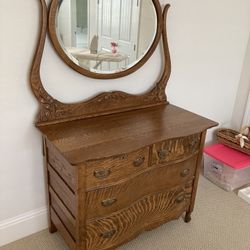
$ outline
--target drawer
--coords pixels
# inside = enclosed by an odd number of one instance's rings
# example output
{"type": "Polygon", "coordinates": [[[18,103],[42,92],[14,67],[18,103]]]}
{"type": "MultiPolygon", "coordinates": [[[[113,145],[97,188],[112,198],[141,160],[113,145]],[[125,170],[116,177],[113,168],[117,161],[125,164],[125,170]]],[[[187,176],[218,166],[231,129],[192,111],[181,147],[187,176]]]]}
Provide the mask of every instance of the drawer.
{"type": "Polygon", "coordinates": [[[197,155],[192,157],[184,162],[179,163],[172,165],[153,167],[155,168],[149,168],[143,172],[134,177],[129,177],[124,181],[118,184],[104,188],[101,188],[87,192],[86,202],[87,214],[87,219],[94,218],[104,216],[128,206],[128,205],[145,196],[150,194],[175,187],[175,186],[184,185],[191,181],[191,188],[192,186],[192,181],[194,178],[196,167],[197,155]]]}
{"type": "Polygon", "coordinates": [[[182,161],[190,157],[199,151],[200,145],[201,134],[197,134],[193,135],[189,135],[191,136],[177,138],[166,140],[166,141],[154,144],[152,148],[151,163],[151,165],[160,164],[166,164],[178,161],[182,161]]]}
{"type": "Polygon", "coordinates": [[[108,185],[116,182],[121,180],[125,177],[129,175],[134,174],[148,167],[149,152],[149,148],[147,147],[131,153],[99,160],[91,161],[86,162],[87,189],[99,187],[108,185]]]}
{"type": "Polygon", "coordinates": [[[143,231],[152,229],[157,226],[170,220],[179,218],[189,205],[190,200],[185,197],[185,191],[181,186],[173,189],[161,192],[147,196],[132,204],[131,206],[112,214],[111,216],[105,217],[99,219],[87,221],[87,249],[90,250],[109,249],[135,237],[143,231]]]}

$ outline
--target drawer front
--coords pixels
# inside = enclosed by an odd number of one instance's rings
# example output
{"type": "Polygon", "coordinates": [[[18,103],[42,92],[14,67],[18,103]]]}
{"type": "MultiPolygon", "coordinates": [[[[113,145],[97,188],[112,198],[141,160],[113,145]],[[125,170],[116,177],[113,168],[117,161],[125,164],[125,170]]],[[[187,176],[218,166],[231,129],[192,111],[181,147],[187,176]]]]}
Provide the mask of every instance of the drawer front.
{"type": "Polygon", "coordinates": [[[90,250],[109,249],[125,242],[136,236],[143,231],[151,229],[170,220],[179,218],[186,209],[189,204],[189,199],[186,198],[185,191],[182,187],[179,187],[174,189],[165,191],[144,197],[144,198],[134,203],[129,207],[123,210],[118,211],[110,216],[95,220],[91,220],[87,221],[87,249],[90,250]]]}
{"type": "Polygon", "coordinates": [[[89,189],[108,185],[115,182],[119,181],[128,175],[136,173],[148,167],[149,148],[147,147],[140,150],[127,154],[96,161],[90,161],[86,163],[87,171],[86,169],[87,181],[87,189],[89,189]]]}
{"type": "Polygon", "coordinates": [[[133,178],[129,178],[125,181],[116,185],[104,188],[94,190],[87,193],[86,201],[87,213],[87,219],[94,218],[104,216],[128,206],[130,204],[147,195],[164,190],[188,183],[194,179],[195,171],[196,169],[197,155],[189,159],[184,162],[175,164],[174,165],[160,166],[152,168],[148,168],[147,170],[133,178]]]}
{"type": "Polygon", "coordinates": [[[157,143],[153,145],[152,150],[151,163],[152,165],[159,164],[169,164],[176,161],[181,161],[186,159],[190,157],[199,151],[200,145],[201,134],[194,134],[196,135],[192,135],[185,137],[170,139],[163,142],[157,143]]]}

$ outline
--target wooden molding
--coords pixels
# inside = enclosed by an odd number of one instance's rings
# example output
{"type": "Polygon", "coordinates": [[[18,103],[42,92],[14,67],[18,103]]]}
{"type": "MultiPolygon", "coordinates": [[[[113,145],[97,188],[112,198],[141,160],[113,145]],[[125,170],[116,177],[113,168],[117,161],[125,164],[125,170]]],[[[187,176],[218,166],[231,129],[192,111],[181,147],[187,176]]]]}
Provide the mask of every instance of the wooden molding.
{"type": "MultiPolygon", "coordinates": [[[[170,4],[166,5],[161,16],[158,17],[158,30],[160,30],[159,36],[162,35],[164,55],[164,63],[163,72],[159,82],[157,82],[153,88],[147,93],[140,95],[133,95],[118,91],[103,93],[89,100],[73,104],[67,104],[60,102],[47,93],[43,86],[40,76],[40,68],[48,27],[48,12],[45,0],[40,0],[41,11],[40,30],[40,35],[30,74],[30,82],[32,90],[40,105],[40,109],[36,121],[36,125],[39,126],[85,118],[131,110],[139,109],[163,104],[167,104],[167,100],[165,90],[171,71],[171,63],[168,45],[167,42],[167,35],[166,22],[167,14],[170,4]]],[[[57,0],[52,0],[51,8],[54,7],[57,0]]],[[[156,6],[160,6],[158,0],[153,0],[156,6]]],[[[154,46],[157,46],[157,42],[154,46]]]]}

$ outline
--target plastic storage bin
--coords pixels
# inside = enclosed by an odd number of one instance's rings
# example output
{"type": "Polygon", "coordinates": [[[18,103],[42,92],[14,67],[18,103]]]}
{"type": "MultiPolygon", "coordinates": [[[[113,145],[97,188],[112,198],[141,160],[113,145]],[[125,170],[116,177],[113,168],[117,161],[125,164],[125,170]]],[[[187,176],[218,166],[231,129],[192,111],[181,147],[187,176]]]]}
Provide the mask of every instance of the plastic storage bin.
{"type": "Polygon", "coordinates": [[[228,147],[221,144],[216,144],[209,146],[204,149],[204,176],[218,186],[228,191],[232,191],[246,184],[250,183],[250,156],[228,147]]]}

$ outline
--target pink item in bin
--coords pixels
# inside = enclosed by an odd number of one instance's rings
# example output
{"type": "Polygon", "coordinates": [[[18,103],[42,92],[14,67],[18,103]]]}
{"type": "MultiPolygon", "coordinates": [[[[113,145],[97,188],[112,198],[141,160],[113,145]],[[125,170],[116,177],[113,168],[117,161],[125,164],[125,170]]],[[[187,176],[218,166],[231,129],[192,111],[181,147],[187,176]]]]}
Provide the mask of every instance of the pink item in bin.
{"type": "Polygon", "coordinates": [[[228,191],[232,191],[246,184],[250,183],[250,156],[239,151],[233,149],[221,144],[215,144],[204,148],[204,176],[218,186],[228,191]]]}

